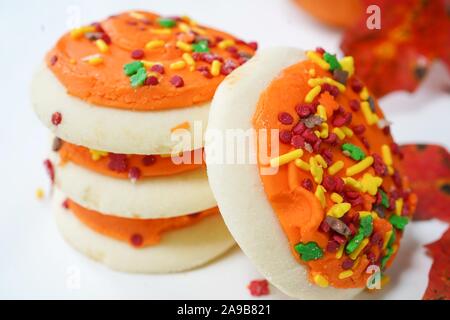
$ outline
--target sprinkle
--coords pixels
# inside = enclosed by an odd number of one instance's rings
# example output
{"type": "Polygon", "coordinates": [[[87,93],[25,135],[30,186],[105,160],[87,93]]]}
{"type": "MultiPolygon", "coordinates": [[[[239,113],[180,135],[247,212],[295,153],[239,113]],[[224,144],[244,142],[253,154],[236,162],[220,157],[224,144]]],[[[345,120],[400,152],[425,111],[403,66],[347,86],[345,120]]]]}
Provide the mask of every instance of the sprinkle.
{"type": "Polygon", "coordinates": [[[333,127],[333,133],[335,133],[340,140],[343,140],[346,136],[344,132],[339,128],[335,127],[334,129],[333,127]]]}
{"type": "Polygon", "coordinates": [[[368,211],[369,215],[361,217],[360,218],[360,223],[359,230],[358,232],[363,234],[364,237],[368,237],[372,234],[373,230],[373,220],[374,220],[371,214],[371,212],[369,212],[368,211]]]}
{"type": "Polygon", "coordinates": [[[195,66],[195,62],[193,58],[192,59],[192,55],[186,52],[182,56],[183,60],[190,66],[194,68],[195,66]]]}
{"type": "Polygon", "coordinates": [[[321,167],[326,169],[328,166],[324,158],[319,154],[317,154],[316,156],[315,154],[315,158],[317,162],[321,167]]]}
{"type": "Polygon", "coordinates": [[[276,167],[281,166],[297,159],[303,156],[303,150],[301,149],[296,149],[294,150],[289,152],[278,157],[276,157],[270,160],[270,166],[272,167],[276,167]]]}
{"type": "Polygon", "coordinates": [[[330,197],[332,201],[339,204],[343,202],[343,197],[337,193],[332,193],[330,197]]]}
{"type": "Polygon", "coordinates": [[[322,167],[319,166],[316,159],[313,157],[312,156],[309,160],[310,170],[312,177],[313,175],[314,180],[317,184],[321,184],[323,177],[323,171],[322,167]]]}
{"type": "Polygon", "coordinates": [[[315,194],[316,197],[319,201],[322,207],[325,208],[326,206],[325,192],[326,192],[323,186],[319,185],[318,185],[316,189],[315,194]]]}
{"type": "Polygon", "coordinates": [[[341,129],[347,137],[351,138],[352,136],[353,138],[353,134],[354,134],[352,130],[346,126],[342,126],[344,127],[341,127],[341,129]]]}
{"type": "Polygon", "coordinates": [[[172,33],[171,29],[166,28],[164,29],[151,29],[150,32],[156,35],[168,35],[172,33]]]}
{"type": "Polygon", "coordinates": [[[304,261],[308,261],[320,259],[323,255],[323,252],[316,242],[309,242],[305,244],[301,243],[295,245],[294,249],[299,253],[302,260],[304,261]]]}
{"type": "Polygon", "coordinates": [[[318,273],[313,276],[313,278],[314,282],[320,287],[324,288],[329,286],[329,282],[328,282],[327,278],[318,273]]]}
{"type": "Polygon", "coordinates": [[[344,166],[344,162],[340,160],[338,161],[337,161],[332,165],[328,168],[328,172],[330,175],[334,175],[341,170],[344,166]]]}
{"type": "Polygon", "coordinates": [[[358,232],[348,243],[346,247],[346,253],[349,254],[353,253],[359,246],[363,240],[364,239],[364,235],[362,233],[358,232]]]}
{"type": "Polygon", "coordinates": [[[367,169],[373,164],[374,160],[372,156],[369,156],[360,161],[356,164],[346,169],[346,175],[348,176],[352,176],[362,172],[367,169]]]}
{"type": "Polygon", "coordinates": [[[369,98],[369,93],[367,87],[363,87],[362,91],[360,92],[360,96],[361,100],[367,101],[369,98]]]}
{"type": "Polygon", "coordinates": [[[338,88],[340,92],[344,92],[346,89],[345,85],[329,77],[324,77],[322,78],[313,78],[308,80],[308,85],[312,87],[317,86],[317,85],[328,84],[334,86],[338,88]]]}
{"type": "Polygon", "coordinates": [[[172,28],[176,26],[176,21],[174,19],[168,18],[159,18],[157,21],[160,26],[164,28],[172,28]]]}
{"type": "Polygon", "coordinates": [[[385,144],[384,143],[381,147],[381,151],[383,160],[387,166],[391,166],[393,164],[391,151],[389,146],[385,144]]]}
{"type": "Polygon", "coordinates": [[[143,242],[143,238],[142,235],[138,234],[133,234],[130,238],[130,242],[132,246],[137,247],[138,247],[142,246],[143,242]]]}
{"type": "Polygon", "coordinates": [[[328,124],[324,122],[324,123],[321,124],[322,130],[321,128],[320,134],[320,138],[324,139],[328,138],[329,134],[329,128],[328,124]]]}
{"type": "Polygon", "coordinates": [[[339,62],[343,70],[347,72],[349,77],[351,77],[354,73],[354,61],[353,57],[349,56],[345,56],[347,57],[342,58],[339,62]]]}
{"type": "Polygon", "coordinates": [[[70,35],[72,38],[77,39],[79,38],[85,34],[90,32],[94,32],[96,31],[96,27],[94,26],[81,26],[83,27],[76,28],[72,30],[71,29],[70,35]]]}
{"type": "Polygon", "coordinates": [[[403,208],[403,198],[400,198],[395,201],[395,211],[396,215],[400,216],[402,212],[403,208]]]}
{"type": "Polygon", "coordinates": [[[174,132],[180,129],[184,129],[187,130],[191,128],[189,127],[191,127],[189,122],[187,121],[186,121],[182,123],[172,128],[171,127],[171,132],[174,132]]]}
{"type": "Polygon", "coordinates": [[[151,40],[153,41],[149,41],[145,46],[146,49],[154,49],[162,47],[165,45],[165,41],[161,40],[151,40]]]}
{"type": "Polygon", "coordinates": [[[307,53],[307,57],[312,61],[318,65],[320,67],[325,70],[329,70],[330,69],[330,65],[324,60],[320,57],[320,55],[313,51],[308,51],[307,53]]]}
{"type": "Polygon", "coordinates": [[[136,73],[130,77],[130,83],[133,88],[139,87],[143,85],[144,85],[145,82],[147,78],[147,72],[145,68],[143,67],[136,72],[136,73]]]}
{"type": "Polygon", "coordinates": [[[189,44],[185,42],[181,41],[177,41],[176,43],[176,47],[186,52],[191,52],[192,50],[192,46],[189,44]]]}
{"type": "Polygon", "coordinates": [[[184,82],[183,78],[177,75],[174,75],[170,80],[170,82],[174,87],[179,88],[184,86],[184,82]]]}
{"type": "Polygon", "coordinates": [[[351,206],[351,204],[349,203],[338,203],[340,204],[335,204],[327,211],[327,215],[337,218],[341,218],[346,213],[350,210],[351,206]]]}
{"type": "Polygon", "coordinates": [[[345,85],[347,84],[348,76],[348,72],[345,71],[341,69],[335,69],[333,72],[333,79],[342,84],[345,85]]]}
{"type": "Polygon", "coordinates": [[[308,92],[305,98],[305,102],[307,103],[311,103],[314,99],[321,91],[321,86],[319,85],[317,85],[308,92]]]}
{"type": "Polygon", "coordinates": [[[306,162],[300,159],[296,159],[295,161],[295,165],[299,168],[305,171],[310,171],[310,165],[306,162]]]}
{"type": "Polygon", "coordinates": [[[331,72],[337,69],[341,69],[341,66],[338,61],[336,57],[336,55],[333,55],[327,52],[326,51],[323,55],[323,59],[329,64],[331,72]]]}
{"type": "Polygon", "coordinates": [[[362,250],[366,247],[369,242],[369,239],[367,238],[365,238],[359,245],[349,256],[352,260],[354,260],[358,257],[362,250]]]}
{"type": "Polygon", "coordinates": [[[337,252],[335,257],[337,258],[335,259],[341,259],[342,256],[344,251],[345,246],[343,245],[342,244],[337,252]]]}
{"type": "Polygon", "coordinates": [[[354,189],[358,191],[364,191],[364,189],[362,183],[350,177],[345,177],[347,178],[343,178],[345,185],[347,185],[354,189]]]}
{"type": "Polygon", "coordinates": [[[156,73],[150,73],[152,74],[148,74],[147,78],[144,83],[144,85],[149,86],[155,86],[159,84],[159,82],[158,77],[154,75],[156,73]]]}
{"type": "Polygon", "coordinates": [[[51,121],[53,125],[57,126],[61,124],[62,120],[62,116],[60,112],[54,112],[51,117],[51,121]]]}
{"type": "Polygon", "coordinates": [[[325,121],[327,120],[327,116],[325,107],[323,105],[319,104],[317,107],[317,115],[319,116],[325,121]]]}
{"type": "Polygon", "coordinates": [[[190,32],[191,29],[190,28],[187,24],[182,22],[181,24],[180,22],[178,26],[179,28],[182,32],[186,33],[190,32]]]}
{"type": "Polygon", "coordinates": [[[209,52],[209,44],[207,40],[202,40],[192,45],[193,51],[199,53],[209,52]]]}
{"type": "Polygon", "coordinates": [[[210,72],[212,76],[216,76],[220,75],[220,69],[221,71],[222,63],[218,60],[214,60],[212,63],[211,67],[210,72]]]}
{"type": "Polygon", "coordinates": [[[139,60],[143,58],[144,58],[145,54],[145,52],[141,49],[136,49],[131,52],[131,58],[135,60],[139,60]]]}
{"type": "Polygon", "coordinates": [[[407,225],[409,221],[407,217],[395,215],[392,215],[389,219],[389,221],[395,228],[399,230],[403,230],[406,225],[407,225]]]}
{"type": "Polygon", "coordinates": [[[133,61],[133,62],[126,64],[125,64],[123,68],[125,75],[130,76],[131,76],[137,73],[138,70],[144,67],[144,64],[140,61],[133,61]]]}
{"type": "Polygon", "coordinates": [[[368,102],[365,101],[361,103],[361,109],[363,113],[365,119],[368,125],[372,125],[378,122],[378,116],[371,111],[370,106],[368,102]]]}
{"type": "Polygon", "coordinates": [[[288,125],[292,124],[294,119],[293,119],[292,115],[291,115],[287,112],[281,112],[278,114],[278,118],[279,122],[283,124],[288,125]]]}
{"type": "Polygon", "coordinates": [[[102,151],[91,149],[89,149],[90,155],[91,153],[91,158],[93,161],[97,161],[104,157],[108,156],[108,152],[102,151]]]}
{"type": "Polygon", "coordinates": [[[95,41],[96,46],[97,46],[101,53],[105,53],[109,51],[109,47],[103,39],[99,39],[95,41]]]}
{"type": "Polygon", "coordinates": [[[36,194],[36,198],[40,200],[44,198],[45,194],[44,190],[42,188],[38,188],[37,190],[36,188],[35,196],[36,194]]]}
{"type": "Polygon", "coordinates": [[[380,177],[374,176],[366,172],[360,182],[364,190],[368,193],[373,196],[376,195],[377,191],[378,191],[378,187],[380,187],[384,180],[380,177]]]}
{"type": "Polygon", "coordinates": [[[102,63],[104,61],[102,56],[97,54],[89,56],[83,58],[83,62],[84,61],[91,65],[98,65],[102,63]]]}
{"type": "Polygon", "coordinates": [[[357,161],[359,161],[365,158],[366,157],[365,154],[362,149],[355,145],[350,143],[345,143],[341,147],[345,154],[349,156],[351,158],[357,161]]]}
{"type": "Polygon", "coordinates": [[[267,280],[263,279],[264,280],[255,280],[251,281],[249,285],[247,287],[249,290],[251,295],[254,296],[261,296],[268,295],[270,292],[269,288],[269,284],[267,280]]]}
{"type": "Polygon", "coordinates": [[[230,47],[235,45],[235,41],[231,39],[225,39],[227,40],[223,40],[218,43],[218,46],[219,48],[224,50],[230,47]]]}
{"type": "Polygon", "coordinates": [[[389,242],[393,242],[392,239],[395,238],[395,233],[393,233],[393,230],[389,230],[391,231],[386,232],[384,236],[383,247],[383,249],[387,249],[385,248],[391,243],[389,242]]]}
{"type": "Polygon", "coordinates": [[[180,60],[175,62],[174,62],[169,65],[169,68],[172,70],[180,70],[186,67],[186,62],[182,60],[180,60]]]}
{"type": "Polygon", "coordinates": [[[348,270],[344,271],[340,273],[339,272],[338,278],[341,280],[351,277],[353,275],[353,271],[351,270],[348,270]]]}

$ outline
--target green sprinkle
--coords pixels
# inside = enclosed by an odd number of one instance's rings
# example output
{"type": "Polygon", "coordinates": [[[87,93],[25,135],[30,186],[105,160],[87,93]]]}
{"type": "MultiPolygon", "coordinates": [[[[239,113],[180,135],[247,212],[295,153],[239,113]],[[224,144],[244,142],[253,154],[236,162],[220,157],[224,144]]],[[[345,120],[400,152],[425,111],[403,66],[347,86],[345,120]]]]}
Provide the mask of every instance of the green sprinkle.
{"type": "Polygon", "coordinates": [[[380,193],[382,198],[381,203],[385,208],[389,208],[390,204],[389,206],[389,201],[388,197],[384,191],[380,189],[379,188],[379,193],[380,193]]]}
{"type": "Polygon", "coordinates": [[[399,230],[403,230],[406,225],[407,225],[409,221],[407,217],[395,215],[395,214],[390,217],[389,221],[395,228],[399,230]]]}
{"type": "Polygon", "coordinates": [[[336,55],[332,55],[326,52],[325,52],[323,56],[324,60],[330,65],[330,70],[332,71],[336,69],[340,69],[342,68],[336,57],[336,55]]]}
{"type": "Polygon", "coordinates": [[[392,246],[394,243],[396,239],[396,235],[395,231],[393,231],[391,237],[390,237],[386,246],[388,248],[392,247],[392,246]]]}
{"type": "Polygon", "coordinates": [[[201,53],[208,52],[209,52],[208,41],[206,40],[201,40],[196,43],[192,45],[194,53],[195,52],[201,53]]]}
{"type": "Polygon", "coordinates": [[[137,73],[139,69],[143,68],[144,66],[142,62],[138,61],[133,61],[133,62],[126,64],[125,64],[123,68],[125,75],[130,76],[131,76],[137,73]]]}
{"type": "Polygon", "coordinates": [[[381,263],[381,269],[384,269],[388,261],[392,255],[393,255],[394,251],[392,247],[391,247],[387,249],[387,251],[386,255],[382,258],[381,263]]]}
{"type": "Polygon", "coordinates": [[[168,18],[159,18],[158,21],[158,23],[161,27],[166,28],[172,28],[176,26],[176,21],[174,19],[168,18]]]}
{"type": "Polygon", "coordinates": [[[145,81],[147,78],[147,72],[145,68],[143,67],[142,66],[135,74],[130,77],[130,82],[132,87],[135,88],[143,85],[145,81]]]}
{"type": "Polygon", "coordinates": [[[373,217],[369,215],[370,216],[366,216],[360,219],[360,222],[359,233],[362,233],[364,237],[367,237],[371,235],[373,231],[373,217]]]}
{"type": "Polygon", "coordinates": [[[294,247],[296,251],[300,254],[302,260],[305,261],[315,260],[319,259],[323,256],[323,252],[321,248],[318,246],[316,242],[309,242],[305,244],[301,243],[298,244],[294,247]]]}
{"type": "Polygon", "coordinates": [[[346,252],[347,254],[351,254],[360,244],[364,238],[364,234],[362,232],[358,232],[348,243],[346,247],[346,252]]]}
{"type": "Polygon", "coordinates": [[[342,145],[342,150],[347,154],[353,159],[357,161],[363,160],[365,158],[365,154],[362,149],[357,146],[350,143],[346,143],[342,145]]]}

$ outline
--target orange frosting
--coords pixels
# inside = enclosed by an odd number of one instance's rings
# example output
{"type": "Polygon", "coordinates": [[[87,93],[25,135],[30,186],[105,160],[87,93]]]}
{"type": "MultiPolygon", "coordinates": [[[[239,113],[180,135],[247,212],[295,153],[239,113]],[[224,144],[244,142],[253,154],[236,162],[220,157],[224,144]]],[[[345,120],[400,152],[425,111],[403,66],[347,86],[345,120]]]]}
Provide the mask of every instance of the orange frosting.
{"type": "Polygon", "coordinates": [[[129,243],[136,247],[145,247],[159,243],[164,233],[187,227],[199,222],[203,219],[219,212],[217,207],[193,214],[171,218],[157,219],[134,219],[105,215],[95,211],[87,209],[81,206],[68,198],[66,203],[70,211],[84,224],[91,229],[105,236],[121,241],[129,243]]]}
{"type": "MultiPolygon", "coordinates": [[[[278,172],[273,175],[260,175],[267,196],[277,216],[291,246],[293,254],[298,261],[307,265],[310,271],[311,281],[315,275],[319,274],[325,277],[330,285],[340,288],[364,287],[369,276],[365,271],[369,263],[367,256],[361,253],[355,261],[352,269],[353,275],[344,279],[339,279],[339,274],[344,271],[342,264],[344,260],[350,258],[344,253],[341,259],[336,258],[336,252],[327,252],[327,244],[331,236],[319,229],[328,209],[335,204],[330,198],[331,192],[325,193],[326,205],[324,209],[314,193],[317,186],[310,172],[298,168],[292,160],[287,164],[280,166],[278,172]],[[323,258],[304,262],[294,248],[298,243],[307,243],[311,241],[317,243],[324,253],[323,258]],[[312,192],[301,186],[304,179],[310,179],[313,184],[312,192]]],[[[308,80],[312,78],[333,77],[331,73],[323,69],[311,61],[306,60],[289,67],[282,71],[271,83],[261,95],[253,119],[253,125],[256,130],[265,129],[291,130],[301,119],[295,110],[295,106],[305,101],[305,97],[312,87],[308,85],[308,80]],[[278,115],[282,112],[288,112],[294,119],[293,124],[289,125],[282,124],[278,119],[278,115]]],[[[318,102],[325,107],[330,134],[333,129],[332,120],[334,111],[341,105],[346,112],[351,112],[353,117],[350,127],[357,125],[364,125],[366,129],[364,136],[370,144],[370,150],[363,144],[360,137],[355,134],[351,137],[347,137],[335,147],[323,142],[322,146],[332,152],[332,163],[340,160],[344,162],[344,168],[337,173],[334,177],[346,178],[346,169],[358,162],[342,153],[341,143],[351,143],[361,148],[367,156],[375,152],[381,155],[381,146],[385,144],[390,146],[393,141],[390,134],[384,134],[375,124],[369,126],[366,122],[362,111],[353,112],[348,103],[354,99],[360,101],[360,96],[347,85],[345,92],[341,92],[336,99],[327,92],[320,94],[317,98],[318,102]]],[[[360,211],[371,211],[376,197],[363,192],[363,203],[350,209],[346,215],[353,218],[360,211]]],[[[373,233],[379,233],[384,235],[393,228],[388,220],[380,218],[373,219],[373,233]]],[[[391,191],[395,188],[391,177],[383,177],[382,189],[391,191]]],[[[295,149],[291,144],[284,144],[280,142],[279,154],[283,155],[295,149]]],[[[371,167],[351,177],[358,181],[366,172],[376,176],[375,170],[371,167]]],[[[310,156],[316,156],[315,152],[310,153],[304,148],[304,155],[300,158],[308,164],[310,156]]],[[[378,260],[381,254],[380,249],[373,246],[371,250],[378,260]]],[[[383,116],[377,105],[376,113],[381,120],[383,116]]],[[[399,157],[393,155],[394,165],[400,161],[399,157]]],[[[259,168],[268,166],[259,159],[259,168]]],[[[269,145],[266,150],[271,150],[269,135],[269,145]]],[[[324,168],[324,177],[329,175],[324,168]]],[[[313,130],[321,130],[319,125],[313,130]]]]}
{"type": "Polygon", "coordinates": [[[177,47],[177,40],[191,45],[200,39],[209,39],[210,53],[215,54],[225,62],[230,61],[238,66],[254,53],[254,47],[236,39],[229,34],[199,25],[187,18],[179,18],[174,27],[161,27],[158,21],[159,15],[147,12],[127,12],[108,18],[100,23],[97,31],[104,32],[111,40],[107,52],[101,52],[94,41],[87,38],[87,34],[74,36],[68,33],[61,37],[54,47],[48,54],[46,59],[49,67],[70,94],[100,106],[142,111],[186,107],[210,101],[217,87],[224,78],[223,74],[208,78],[196,69],[203,67],[210,70],[211,62],[197,61],[194,66],[189,65],[179,70],[172,70],[169,65],[181,60],[185,51],[177,47]],[[159,80],[159,84],[152,86],[145,85],[134,89],[130,84],[130,79],[124,74],[123,66],[133,61],[131,54],[136,49],[144,50],[145,56],[139,60],[162,63],[165,70],[164,75],[153,73],[159,80]],[[176,74],[184,79],[184,86],[176,88],[169,80],[176,74]],[[103,62],[93,65],[85,61],[88,56],[101,54],[103,62]],[[154,40],[163,40],[165,45],[157,48],[146,48],[147,43],[154,40]],[[223,39],[233,42],[220,44],[223,39]]]}
{"type": "Polygon", "coordinates": [[[152,156],[139,155],[127,155],[127,170],[119,172],[111,169],[109,165],[110,161],[109,154],[91,150],[85,147],[69,143],[70,142],[64,142],[58,151],[61,159],[61,163],[63,164],[69,161],[74,163],[87,169],[98,173],[116,178],[126,179],[130,178],[128,172],[130,168],[137,168],[140,173],[140,178],[146,178],[158,176],[165,176],[172,175],[197,169],[205,166],[203,159],[203,150],[195,150],[190,152],[186,152],[180,156],[184,159],[189,159],[190,163],[175,164],[171,156],[151,155],[152,156]],[[145,162],[148,157],[152,158],[151,164],[145,162]],[[98,153],[98,159],[92,155],[98,153]],[[197,160],[201,162],[196,165],[197,160]]]}

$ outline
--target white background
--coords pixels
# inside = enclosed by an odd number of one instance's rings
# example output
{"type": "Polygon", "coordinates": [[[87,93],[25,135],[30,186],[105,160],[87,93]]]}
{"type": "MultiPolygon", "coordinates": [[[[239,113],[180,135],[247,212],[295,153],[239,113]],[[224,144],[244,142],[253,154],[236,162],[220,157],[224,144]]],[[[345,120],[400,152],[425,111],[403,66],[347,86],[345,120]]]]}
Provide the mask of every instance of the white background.
{"type": "MultiPolygon", "coordinates": [[[[48,149],[48,133],[32,112],[29,99],[29,86],[32,73],[57,38],[77,21],[78,12],[82,24],[96,21],[123,10],[144,9],[168,15],[187,14],[202,23],[227,31],[247,40],[257,40],[261,46],[288,45],[307,49],[321,46],[330,51],[338,51],[340,33],[319,24],[302,12],[290,0],[201,0],[127,1],[123,0],[49,1],[12,1],[0,0],[0,90],[1,94],[0,157],[1,182],[0,187],[1,212],[0,229],[0,298],[38,298],[189,299],[226,299],[251,298],[246,288],[248,281],[261,277],[245,256],[236,248],[217,261],[203,268],[182,274],[158,276],[130,275],[113,272],[77,253],[64,243],[51,217],[48,200],[48,180],[41,165],[48,149]],[[39,186],[46,189],[47,198],[39,202],[35,197],[35,191],[39,186]]],[[[438,143],[450,146],[449,120],[450,116],[450,82],[441,66],[436,66],[424,85],[416,94],[396,93],[382,99],[381,104],[388,118],[394,122],[393,133],[398,142],[438,143]]],[[[433,221],[412,224],[408,226],[396,264],[390,271],[393,283],[380,295],[370,297],[393,299],[420,299],[425,289],[431,261],[425,254],[422,245],[438,239],[446,227],[443,223],[433,221]]],[[[269,298],[287,298],[273,287],[269,298]]]]}

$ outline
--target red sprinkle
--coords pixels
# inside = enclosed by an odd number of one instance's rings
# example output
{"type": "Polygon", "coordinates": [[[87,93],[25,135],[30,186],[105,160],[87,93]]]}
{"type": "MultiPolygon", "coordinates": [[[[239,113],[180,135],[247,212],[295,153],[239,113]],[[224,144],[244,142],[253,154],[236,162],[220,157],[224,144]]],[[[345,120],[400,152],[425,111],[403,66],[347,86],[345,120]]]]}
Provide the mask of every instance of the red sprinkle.
{"type": "Polygon", "coordinates": [[[141,176],[141,170],[139,168],[135,167],[131,167],[128,173],[128,176],[130,180],[134,182],[138,180],[141,176]]]}
{"type": "Polygon", "coordinates": [[[292,130],[293,134],[301,134],[307,129],[306,125],[302,122],[299,122],[297,125],[296,124],[292,130]]]}
{"type": "Polygon", "coordinates": [[[314,134],[313,130],[312,130],[308,128],[302,134],[302,135],[308,143],[314,144],[315,142],[319,140],[319,138],[314,134]]]}
{"type": "Polygon", "coordinates": [[[337,144],[337,140],[338,138],[336,134],[334,133],[330,133],[328,137],[326,139],[322,140],[323,142],[331,145],[332,146],[336,145],[337,144]]]}
{"type": "Polygon", "coordinates": [[[363,88],[363,83],[356,78],[353,78],[351,81],[350,85],[352,89],[355,93],[360,93],[363,88]]]}
{"type": "Polygon", "coordinates": [[[247,44],[252,50],[256,51],[258,48],[258,43],[253,41],[252,42],[248,42],[247,44]]]}
{"type": "Polygon", "coordinates": [[[302,182],[302,184],[301,182],[302,187],[311,192],[313,191],[313,183],[311,179],[305,178],[302,182]]]}
{"type": "Polygon", "coordinates": [[[321,47],[316,47],[316,50],[315,51],[320,54],[324,54],[326,51],[321,47]]]}
{"type": "Polygon", "coordinates": [[[286,130],[280,130],[279,135],[279,139],[282,143],[286,144],[290,144],[292,137],[292,133],[290,131],[286,130]]]}
{"type": "Polygon", "coordinates": [[[281,123],[285,125],[289,125],[293,123],[293,118],[289,113],[285,112],[280,112],[278,115],[278,119],[281,123]]]}
{"type": "Polygon", "coordinates": [[[55,178],[54,167],[52,162],[48,159],[47,158],[44,162],[44,166],[46,170],[48,175],[49,175],[51,182],[54,183],[55,178]]]}
{"type": "Polygon", "coordinates": [[[330,227],[328,223],[324,220],[323,220],[320,225],[319,228],[321,231],[327,233],[330,229],[330,227]]]}
{"type": "Polygon", "coordinates": [[[174,87],[179,88],[184,86],[184,82],[183,78],[177,75],[174,75],[170,80],[170,82],[174,87]]]}
{"type": "Polygon", "coordinates": [[[270,292],[269,288],[269,284],[267,280],[263,279],[264,280],[255,280],[251,281],[247,287],[249,290],[251,295],[254,296],[259,296],[268,295],[270,292]]]}
{"type": "Polygon", "coordinates": [[[126,155],[124,154],[119,154],[109,153],[109,159],[108,168],[113,171],[119,172],[123,172],[127,171],[128,167],[128,159],[126,155]]]}
{"type": "Polygon", "coordinates": [[[342,178],[338,177],[335,177],[336,186],[335,187],[335,192],[339,193],[343,192],[345,185],[345,184],[342,178]]]}
{"type": "Polygon", "coordinates": [[[52,124],[56,126],[57,126],[61,123],[62,119],[62,117],[61,113],[57,112],[54,112],[52,115],[51,120],[52,124]]]}
{"type": "Polygon", "coordinates": [[[332,239],[340,244],[345,244],[347,240],[346,239],[344,236],[338,234],[334,234],[332,237],[332,239]]]}
{"type": "Polygon", "coordinates": [[[295,109],[297,113],[301,118],[305,118],[309,116],[312,112],[312,106],[307,104],[298,104],[295,109]]]}
{"type": "Polygon", "coordinates": [[[130,239],[130,243],[135,247],[138,247],[142,246],[143,242],[143,238],[142,235],[138,234],[133,234],[130,239]]]}
{"type": "Polygon", "coordinates": [[[375,173],[379,176],[385,176],[387,172],[387,168],[383,160],[382,160],[381,156],[376,153],[373,153],[372,156],[374,160],[373,167],[375,171],[375,173]]]}
{"type": "Polygon", "coordinates": [[[345,270],[351,269],[353,267],[354,263],[354,261],[350,259],[345,259],[347,260],[344,260],[342,264],[342,268],[345,270]]]}
{"type": "Polygon", "coordinates": [[[50,65],[53,66],[55,65],[58,60],[58,57],[55,55],[53,55],[50,59],[50,65]]]}
{"type": "Polygon", "coordinates": [[[298,149],[304,147],[305,142],[304,138],[300,135],[293,135],[291,139],[291,145],[298,149]]]}
{"type": "Polygon", "coordinates": [[[327,83],[324,83],[322,86],[322,88],[321,93],[328,92],[334,97],[337,97],[339,94],[339,89],[335,86],[331,85],[327,83]]]}
{"type": "Polygon", "coordinates": [[[321,152],[321,154],[328,166],[331,166],[333,161],[333,155],[331,149],[327,148],[328,149],[323,149],[321,152]]]}
{"type": "Polygon", "coordinates": [[[145,52],[141,49],[136,49],[131,52],[131,57],[136,60],[140,60],[140,59],[144,58],[145,54],[145,52]]]}
{"type": "Polygon", "coordinates": [[[331,241],[328,241],[326,251],[327,249],[327,252],[333,253],[337,251],[339,249],[340,245],[339,243],[333,240],[329,240],[331,241]]]}
{"type": "Polygon", "coordinates": [[[212,77],[212,74],[210,72],[208,67],[206,66],[201,66],[197,68],[197,72],[198,71],[205,77],[209,79],[213,78],[212,77]]]}
{"type": "Polygon", "coordinates": [[[340,114],[336,115],[333,120],[332,122],[333,126],[338,127],[342,127],[342,126],[350,124],[352,120],[352,115],[349,111],[348,113],[340,114]]]}
{"type": "Polygon", "coordinates": [[[366,128],[364,125],[357,125],[352,127],[353,132],[357,135],[361,135],[365,132],[366,128]]]}
{"type": "Polygon", "coordinates": [[[159,84],[159,81],[157,77],[154,76],[150,76],[146,79],[144,84],[150,86],[154,86],[159,84]]]}
{"type": "Polygon", "coordinates": [[[325,189],[329,192],[333,192],[335,190],[336,186],[337,183],[335,178],[331,176],[325,176],[325,178],[323,180],[323,185],[325,189]]]}
{"type": "Polygon", "coordinates": [[[164,74],[165,72],[164,66],[163,66],[159,64],[157,64],[153,65],[150,69],[151,71],[156,72],[160,74],[164,74]]]}
{"type": "Polygon", "coordinates": [[[237,63],[230,59],[227,59],[223,65],[222,64],[221,70],[221,74],[226,75],[230,74],[232,71],[238,67],[237,63]]]}
{"type": "Polygon", "coordinates": [[[62,207],[67,210],[68,208],[69,210],[69,199],[65,199],[62,204],[62,207]]]}
{"type": "Polygon", "coordinates": [[[145,166],[149,166],[153,165],[156,161],[156,157],[153,155],[147,155],[142,158],[142,164],[145,166]]]}
{"type": "Polygon", "coordinates": [[[354,99],[349,102],[349,105],[352,110],[352,111],[356,112],[360,110],[360,102],[358,100],[354,99]]]}

